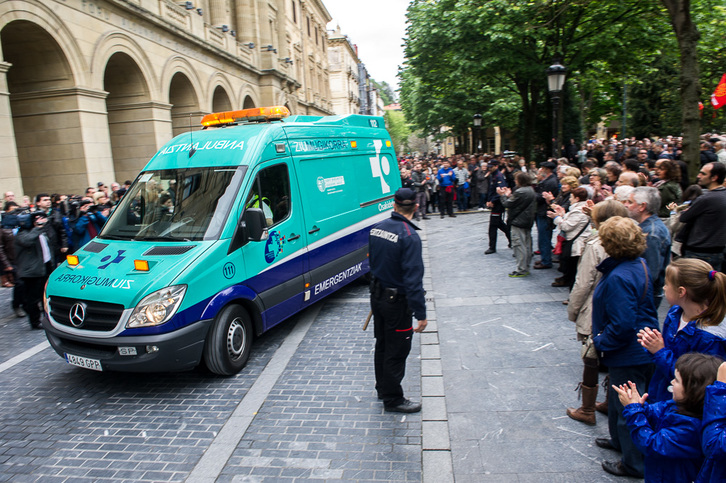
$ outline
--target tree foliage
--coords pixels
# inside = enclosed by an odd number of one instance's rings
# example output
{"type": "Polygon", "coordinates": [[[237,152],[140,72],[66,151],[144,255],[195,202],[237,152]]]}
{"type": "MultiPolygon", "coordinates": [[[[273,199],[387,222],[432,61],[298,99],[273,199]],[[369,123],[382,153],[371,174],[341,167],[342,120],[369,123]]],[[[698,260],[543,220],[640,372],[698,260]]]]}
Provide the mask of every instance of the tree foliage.
{"type": "Polygon", "coordinates": [[[407,123],[403,113],[400,111],[390,110],[385,112],[384,117],[387,129],[391,137],[395,149],[398,154],[404,153],[409,151],[409,139],[411,135],[411,130],[407,123]]]}
{"type": "Polygon", "coordinates": [[[372,85],[376,88],[384,103],[384,105],[388,105],[396,102],[396,96],[393,90],[389,84],[384,81],[380,82],[380,83],[371,78],[370,80],[372,85]]]}
{"type": "MultiPolygon", "coordinates": [[[[473,113],[481,112],[485,126],[497,125],[518,131],[521,149],[529,156],[533,144],[549,144],[551,107],[546,82],[546,69],[556,57],[569,69],[562,111],[565,115],[563,139],[580,139],[585,126],[593,125],[604,118],[620,118],[623,85],[628,84],[637,95],[638,90],[662,93],[660,107],[668,112],[678,112],[673,96],[673,77],[679,71],[672,62],[677,59],[678,49],[665,9],[656,0],[438,0],[412,0],[407,13],[406,64],[401,72],[401,101],[410,123],[428,133],[437,133],[445,126],[454,136],[470,128],[473,113]],[[657,85],[647,86],[654,79],[657,85]]],[[[709,27],[715,34],[720,27],[721,37],[710,36],[713,41],[710,51],[722,51],[723,21],[711,18],[709,27]]],[[[640,128],[653,134],[662,134],[656,130],[672,128],[672,123],[664,123],[650,105],[650,119],[660,118],[661,124],[640,128]]],[[[637,122],[644,125],[649,123],[647,113],[638,113],[637,122]]],[[[710,2],[701,0],[699,6],[710,2]]]]}

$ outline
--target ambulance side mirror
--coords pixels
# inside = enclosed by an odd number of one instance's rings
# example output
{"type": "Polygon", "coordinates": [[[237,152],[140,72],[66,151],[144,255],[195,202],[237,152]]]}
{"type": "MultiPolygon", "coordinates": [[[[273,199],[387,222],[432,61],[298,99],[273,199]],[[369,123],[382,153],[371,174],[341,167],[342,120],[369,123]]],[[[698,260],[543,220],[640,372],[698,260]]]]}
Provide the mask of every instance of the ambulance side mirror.
{"type": "Polygon", "coordinates": [[[245,211],[242,222],[244,225],[243,231],[246,236],[245,244],[248,241],[262,241],[268,238],[267,224],[265,215],[262,209],[258,208],[250,208],[245,211]]]}
{"type": "Polygon", "coordinates": [[[234,234],[228,250],[229,254],[251,241],[259,241],[266,240],[268,236],[267,225],[263,210],[258,208],[247,208],[234,234]]]}

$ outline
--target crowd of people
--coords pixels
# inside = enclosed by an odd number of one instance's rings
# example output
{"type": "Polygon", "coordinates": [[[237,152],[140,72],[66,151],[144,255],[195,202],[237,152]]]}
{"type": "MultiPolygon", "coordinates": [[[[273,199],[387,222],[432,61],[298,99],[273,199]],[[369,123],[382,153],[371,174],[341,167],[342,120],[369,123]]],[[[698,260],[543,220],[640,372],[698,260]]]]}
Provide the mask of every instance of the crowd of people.
{"type": "MultiPolygon", "coordinates": [[[[691,185],[687,165],[680,158],[680,146],[677,138],[590,142],[578,147],[573,141],[563,148],[563,156],[535,164],[510,151],[499,156],[481,155],[432,156],[400,159],[401,186],[414,192],[400,203],[419,207],[406,214],[419,220],[434,215],[456,217],[455,212],[488,211],[489,221],[487,256],[496,253],[498,232],[504,233],[517,263],[509,278],[528,277],[531,269],[548,270],[558,264],[560,274],[550,284],[570,289],[567,311],[582,347],[581,407],[566,410],[569,417],[594,426],[597,411],[607,414],[609,437],[596,440],[598,446],[622,453],[619,460],[603,462],[603,469],[612,475],[644,477],[649,481],[726,481],[726,323],[726,280],[724,258],[726,247],[726,137],[705,135],[701,147],[701,161],[696,183],[691,185]],[[607,368],[605,403],[597,403],[599,373],[607,368]],[[671,307],[663,323],[659,325],[657,311],[664,298],[671,307]],[[534,241],[531,228],[537,227],[537,237],[534,241]]],[[[111,210],[132,184],[89,187],[81,197],[42,193],[18,203],[12,191],[5,193],[1,222],[0,259],[3,287],[14,287],[12,305],[18,318],[27,316],[32,328],[41,328],[41,300],[46,279],[56,265],[99,233],[111,210]]],[[[392,411],[413,412],[421,407],[392,396],[392,411]]]]}
{"type": "Polygon", "coordinates": [[[583,405],[566,410],[569,417],[594,426],[597,410],[608,415],[609,438],[597,438],[596,445],[621,453],[620,460],[602,462],[603,469],[612,475],[643,477],[648,481],[726,481],[726,323],[726,280],[724,258],[726,241],[726,137],[705,135],[701,144],[701,161],[695,184],[691,184],[687,164],[681,160],[680,140],[675,138],[593,142],[578,146],[572,139],[561,158],[551,158],[537,166],[510,152],[503,156],[471,155],[401,160],[402,183],[421,193],[419,219],[438,211],[441,217],[453,215],[453,201],[460,210],[490,210],[489,247],[484,254],[496,253],[498,231],[505,233],[517,262],[510,278],[530,276],[530,269],[547,270],[558,264],[560,274],[551,286],[569,288],[568,316],[575,324],[584,368],[579,387],[583,405]],[[599,373],[605,369],[608,374],[603,385],[608,388],[605,402],[597,403],[599,373]],[[659,324],[657,310],[664,298],[671,307],[663,324],[659,324]],[[533,247],[532,228],[536,226],[538,235],[533,247]]]}
{"type": "Polygon", "coordinates": [[[27,317],[32,329],[41,329],[41,302],[45,283],[52,270],[70,254],[88,242],[100,232],[111,210],[131,186],[131,180],[123,184],[113,183],[110,188],[100,181],[96,187],[88,187],[83,195],[38,194],[32,199],[24,195],[21,202],[16,201],[15,194],[9,191],[4,193],[3,208],[0,220],[0,267],[3,287],[13,288],[12,306],[16,316],[20,318],[27,317]]]}

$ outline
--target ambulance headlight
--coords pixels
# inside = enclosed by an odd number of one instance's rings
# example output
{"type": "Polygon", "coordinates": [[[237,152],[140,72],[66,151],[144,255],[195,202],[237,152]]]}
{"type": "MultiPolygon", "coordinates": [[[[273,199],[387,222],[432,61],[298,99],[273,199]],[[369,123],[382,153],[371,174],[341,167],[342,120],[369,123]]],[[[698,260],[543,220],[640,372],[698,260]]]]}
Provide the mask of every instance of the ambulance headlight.
{"type": "Polygon", "coordinates": [[[176,312],[182,301],[187,288],[186,284],[164,288],[145,297],[136,307],[130,317],[126,325],[127,328],[134,328],[154,326],[160,325],[168,321],[176,312]]]}

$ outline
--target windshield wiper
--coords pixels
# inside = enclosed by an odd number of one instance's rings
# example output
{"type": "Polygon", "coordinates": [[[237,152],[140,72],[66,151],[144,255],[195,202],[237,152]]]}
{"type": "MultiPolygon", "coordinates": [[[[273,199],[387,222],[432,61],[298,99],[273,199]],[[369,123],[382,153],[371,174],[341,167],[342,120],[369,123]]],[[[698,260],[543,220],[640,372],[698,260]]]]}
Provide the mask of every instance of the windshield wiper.
{"type": "Polygon", "coordinates": [[[114,235],[98,235],[98,238],[103,239],[113,240],[132,241],[136,241],[136,240],[130,237],[125,237],[114,235]]]}
{"type": "Polygon", "coordinates": [[[134,241],[181,241],[188,242],[192,240],[185,238],[181,238],[169,236],[154,236],[156,237],[151,237],[135,238],[134,241]]]}

